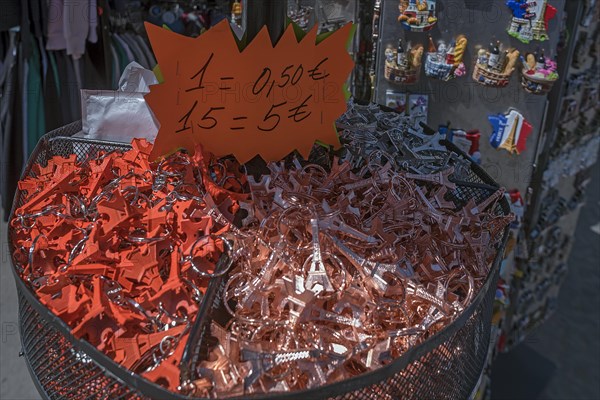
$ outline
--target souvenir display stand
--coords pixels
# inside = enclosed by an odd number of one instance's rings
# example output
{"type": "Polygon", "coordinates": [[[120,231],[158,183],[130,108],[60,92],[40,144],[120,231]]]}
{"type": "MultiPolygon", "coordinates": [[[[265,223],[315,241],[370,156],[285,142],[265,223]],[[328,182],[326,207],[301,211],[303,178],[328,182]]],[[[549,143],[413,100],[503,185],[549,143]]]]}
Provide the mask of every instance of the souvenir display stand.
{"type": "Polygon", "coordinates": [[[516,47],[523,53],[536,51],[539,45],[545,48],[547,53],[555,52],[564,1],[554,2],[560,14],[550,22],[550,30],[554,33],[548,41],[526,45],[508,36],[506,30],[510,23],[511,13],[502,0],[471,2],[450,2],[441,0],[437,2],[438,21],[431,31],[426,33],[405,31],[398,21],[399,12],[398,8],[399,2],[394,0],[383,0],[381,4],[381,13],[378,36],[374,99],[378,103],[392,107],[398,94],[421,94],[428,96],[427,122],[432,128],[450,123],[450,128],[469,130],[476,129],[481,133],[479,148],[481,152],[482,166],[508,190],[517,189],[524,195],[531,181],[536,148],[545,121],[547,98],[532,96],[521,89],[518,72],[514,73],[507,87],[499,88],[481,86],[471,79],[478,47],[487,48],[490,42],[500,41],[510,47],[516,47]],[[429,34],[435,44],[442,39],[446,44],[462,33],[468,41],[463,61],[466,67],[466,75],[446,82],[431,78],[422,73],[418,83],[410,85],[396,84],[385,79],[385,49],[389,47],[396,48],[399,39],[403,39],[404,44],[423,45],[427,53],[429,34]],[[494,149],[488,144],[492,129],[488,119],[488,115],[506,112],[510,108],[518,109],[534,128],[527,140],[526,150],[517,156],[511,156],[505,152],[494,149]]]}
{"type": "MultiPolygon", "coordinates": [[[[598,75],[598,1],[573,2],[556,0],[533,2],[494,0],[454,2],[442,0],[435,2],[436,24],[426,33],[404,29],[401,18],[407,3],[419,5],[424,3],[383,0],[375,6],[379,17],[373,37],[377,51],[372,70],[374,100],[410,115],[417,104],[410,101],[420,95],[426,99],[426,120],[431,127],[440,126],[445,134],[459,129],[459,140],[477,161],[509,191],[513,210],[518,217],[512,226],[509,242],[502,265],[494,317],[493,340],[497,345],[490,348],[488,365],[475,395],[476,399],[489,398],[492,361],[496,353],[512,349],[555,310],[560,285],[567,271],[566,265],[581,204],[585,201],[585,187],[589,180],[589,170],[596,162],[598,151],[598,89],[593,77],[598,75]],[[388,70],[398,52],[399,39],[403,48],[419,46],[438,51],[442,41],[444,52],[460,34],[469,40],[462,58],[467,70],[449,80],[428,76],[426,66],[417,83],[407,84],[389,78],[388,70]],[[511,113],[531,127],[524,149],[496,142],[498,121],[511,120],[511,113]],[[490,55],[497,52],[496,45],[507,56],[499,69],[488,68],[490,55]],[[515,49],[519,55],[512,71],[507,66],[515,49]],[[541,69],[536,63],[542,51],[545,55],[541,69]],[[527,24],[534,29],[522,28],[529,17],[533,22],[527,24]],[[472,144],[479,138],[478,147],[472,144]]],[[[423,116],[415,115],[415,121],[423,120],[423,116]]]]}
{"type": "MultiPolygon", "coordinates": [[[[472,76],[479,48],[487,49],[489,43],[499,41],[509,48],[517,48],[521,53],[534,52],[541,46],[548,52],[555,52],[565,1],[554,2],[560,14],[550,22],[549,29],[553,33],[547,42],[524,44],[505,33],[513,15],[502,0],[460,3],[444,1],[437,1],[438,20],[436,26],[428,33],[407,32],[398,23],[398,1],[383,0],[381,4],[374,83],[374,101],[393,107],[399,95],[404,100],[398,109],[410,113],[410,97],[421,95],[428,97],[427,123],[433,127],[444,126],[450,123],[449,127],[466,131],[475,130],[480,132],[479,147],[481,165],[508,190],[516,190],[521,194],[524,204],[532,190],[532,179],[539,143],[543,136],[548,104],[548,99],[544,96],[531,95],[522,89],[519,71],[514,72],[505,87],[490,87],[481,85],[473,80],[472,76]],[[422,74],[419,83],[411,85],[399,85],[385,79],[384,50],[389,47],[395,48],[401,37],[405,43],[421,44],[428,48],[428,34],[436,44],[442,39],[447,43],[460,34],[467,36],[468,44],[463,58],[466,68],[466,74],[449,81],[444,81],[428,77],[422,74]],[[488,116],[507,112],[510,108],[518,110],[534,129],[526,140],[526,150],[517,155],[492,147],[488,141],[493,132],[488,116]]],[[[494,330],[498,334],[493,338],[501,341],[501,337],[506,334],[505,321],[506,307],[516,262],[514,251],[522,226],[512,228],[511,238],[502,265],[501,276],[504,294],[496,309],[494,330]]],[[[481,378],[487,382],[489,373],[481,378]]],[[[490,354],[496,351],[492,348],[490,354]]]]}
{"type": "MultiPolygon", "coordinates": [[[[329,398],[488,399],[494,355],[517,345],[554,311],[591,168],[596,162],[600,145],[598,75],[600,1],[448,0],[238,0],[179,5],[177,1],[145,4],[150,22],[145,29],[137,1],[103,19],[105,37],[115,58],[98,89],[126,88],[132,76],[144,76],[129,99],[143,112],[130,112],[159,133],[150,140],[106,140],[90,134],[93,101],[82,102],[82,119],[29,140],[32,151],[17,187],[9,222],[9,247],[19,299],[19,321],[24,359],[43,399],[329,398]],[[128,65],[108,27],[117,31],[135,30],[121,34],[133,45],[151,39],[154,56],[139,55],[146,63],[128,65]],[[220,96],[229,83],[249,84],[256,103],[244,96],[232,107],[220,96]],[[305,100],[290,99],[288,90],[295,86],[305,100]],[[116,79],[123,70],[136,73],[116,79]]],[[[19,31],[6,35],[15,46],[19,31]]],[[[102,93],[82,92],[93,100],[102,93]]],[[[107,122],[118,113],[104,113],[107,122]]]]}

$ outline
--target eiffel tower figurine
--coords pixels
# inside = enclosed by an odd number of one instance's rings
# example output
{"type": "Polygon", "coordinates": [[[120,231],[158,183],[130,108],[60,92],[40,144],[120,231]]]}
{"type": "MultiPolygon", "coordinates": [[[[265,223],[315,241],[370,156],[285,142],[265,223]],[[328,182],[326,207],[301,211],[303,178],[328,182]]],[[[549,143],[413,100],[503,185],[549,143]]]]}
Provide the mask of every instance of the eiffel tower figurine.
{"type": "Polygon", "coordinates": [[[499,147],[499,148],[507,150],[511,153],[515,153],[516,148],[515,144],[516,144],[515,136],[516,138],[517,129],[521,121],[521,117],[517,115],[514,120],[511,130],[506,140],[503,140],[499,147]]]}

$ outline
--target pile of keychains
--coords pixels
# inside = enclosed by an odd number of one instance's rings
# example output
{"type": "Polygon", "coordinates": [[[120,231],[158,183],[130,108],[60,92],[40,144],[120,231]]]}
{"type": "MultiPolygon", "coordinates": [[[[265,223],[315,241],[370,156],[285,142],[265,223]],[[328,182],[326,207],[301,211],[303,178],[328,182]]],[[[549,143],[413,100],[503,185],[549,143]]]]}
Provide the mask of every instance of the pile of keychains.
{"type": "Polygon", "coordinates": [[[46,166],[34,165],[30,174],[18,184],[23,197],[11,223],[15,250],[13,258],[22,278],[30,284],[42,303],[71,327],[74,336],[85,339],[120,364],[155,381],[162,377],[173,391],[179,386],[179,364],[188,335],[216,263],[228,242],[221,237],[229,231],[229,222],[212,217],[217,214],[230,216],[238,210],[237,198],[246,198],[239,193],[246,182],[237,163],[230,160],[205,161],[200,150],[193,157],[180,151],[152,165],[148,160],[150,146],[146,141],[135,140],[131,151],[89,154],[85,160],[77,160],[76,156],[51,158],[46,166]]]}
{"type": "Polygon", "coordinates": [[[128,152],[96,152],[85,159],[53,157],[46,166],[36,165],[20,185],[22,196],[11,223],[15,266],[43,303],[72,328],[74,336],[86,339],[121,365],[169,389],[195,395],[221,397],[260,392],[294,391],[338,381],[384,366],[452,322],[468,306],[485,281],[506,225],[513,219],[495,211],[504,191],[479,183],[469,183],[470,162],[445,148],[441,134],[413,128],[405,117],[373,106],[350,105],[338,122],[342,149],[335,150],[316,145],[307,161],[294,154],[279,162],[241,166],[232,158],[217,159],[197,148],[193,156],[181,151],[150,164],[148,143],[136,139],[128,152]],[[194,380],[181,382],[179,363],[211,278],[222,280],[220,298],[226,323],[212,314],[205,356],[195,366],[194,380]],[[489,190],[487,196],[477,199],[461,189],[470,185],[489,190]]]}
{"type": "MultiPolygon", "coordinates": [[[[249,178],[251,201],[239,203],[246,212],[244,226],[239,235],[232,268],[223,285],[222,301],[228,317],[224,326],[214,320],[223,320],[223,315],[215,315],[210,325],[213,345],[198,370],[200,378],[188,385],[195,395],[225,397],[250,393],[310,389],[356,376],[387,364],[452,322],[469,304],[484,282],[503,230],[513,217],[499,216],[492,211],[504,194],[502,189],[478,203],[471,199],[460,209],[451,199],[458,186],[452,179],[455,171],[446,148],[439,144],[440,136],[423,134],[407,129],[401,117],[369,107],[352,116],[353,108],[340,121],[342,139],[347,145],[341,159],[333,158],[329,166],[298,162],[269,164],[270,173],[257,180],[249,178]]],[[[327,157],[321,157],[321,164],[327,164],[327,157]]]]}

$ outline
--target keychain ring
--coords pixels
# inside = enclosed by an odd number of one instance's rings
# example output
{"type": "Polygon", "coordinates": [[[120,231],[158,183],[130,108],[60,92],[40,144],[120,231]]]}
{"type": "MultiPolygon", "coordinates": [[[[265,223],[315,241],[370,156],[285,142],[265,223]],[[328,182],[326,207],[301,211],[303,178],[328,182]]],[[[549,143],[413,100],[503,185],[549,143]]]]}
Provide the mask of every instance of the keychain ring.
{"type": "Polygon", "coordinates": [[[193,270],[202,277],[207,278],[216,278],[225,275],[229,270],[233,263],[233,256],[232,258],[233,247],[229,241],[224,236],[211,234],[200,238],[195,241],[190,250],[190,254],[186,258],[190,263],[193,270]],[[221,254],[215,266],[215,269],[213,273],[208,273],[200,270],[193,257],[196,247],[201,241],[213,238],[220,239],[223,243],[225,248],[225,252],[221,254]],[[217,267],[219,267],[219,262],[222,260],[226,260],[226,266],[222,266],[217,272],[217,267]]]}

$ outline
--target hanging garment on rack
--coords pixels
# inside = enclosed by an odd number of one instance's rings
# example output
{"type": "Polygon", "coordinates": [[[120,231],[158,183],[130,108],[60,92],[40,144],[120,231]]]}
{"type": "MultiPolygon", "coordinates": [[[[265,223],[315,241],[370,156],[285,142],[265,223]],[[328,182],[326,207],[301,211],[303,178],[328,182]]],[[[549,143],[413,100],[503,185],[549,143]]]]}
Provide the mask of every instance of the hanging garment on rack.
{"type": "Polygon", "coordinates": [[[44,105],[46,129],[49,131],[56,129],[64,125],[64,119],[62,116],[62,111],[61,96],[58,73],[58,69],[54,52],[50,51],[47,54],[49,65],[48,72],[45,79],[43,91],[44,95],[44,105]]]}
{"type": "Polygon", "coordinates": [[[0,157],[8,168],[3,168],[0,177],[0,193],[7,216],[11,207],[13,194],[23,165],[43,134],[81,118],[80,89],[117,89],[120,74],[132,60],[149,69],[156,67],[156,61],[143,31],[143,8],[140,3],[129,0],[3,0],[0,9],[0,124],[0,157]],[[7,27],[18,25],[21,31],[6,32],[7,27]]]}
{"type": "Polygon", "coordinates": [[[21,0],[4,0],[0,3],[3,10],[0,13],[0,32],[5,32],[14,27],[18,26],[20,22],[21,12],[21,8],[20,6],[21,0]]]}
{"type": "Polygon", "coordinates": [[[137,62],[145,68],[150,69],[149,63],[143,52],[134,38],[134,34],[130,33],[131,32],[126,32],[121,36],[124,41],[128,44],[133,53],[135,57],[135,61],[137,62]]]}
{"type": "Polygon", "coordinates": [[[90,0],[89,7],[89,26],[88,41],[91,43],[97,43],[98,41],[97,26],[98,28],[98,13],[97,0],[90,0]]]}
{"type": "Polygon", "coordinates": [[[50,0],[49,6],[48,35],[48,39],[47,50],[66,50],[68,55],[78,59],[84,54],[87,40],[94,44],[97,40],[97,7],[94,0],[50,0]]]}
{"type": "Polygon", "coordinates": [[[86,75],[86,85],[102,84],[102,86],[97,86],[98,89],[103,88],[112,88],[113,74],[112,70],[113,68],[114,57],[111,51],[110,26],[108,18],[108,12],[106,11],[105,0],[90,0],[97,2],[97,42],[93,44],[87,44],[90,51],[90,60],[102,78],[102,82],[93,81],[93,77],[86,75]]]}
{"type": "Polygon", "coordinates": [[[112,62],[112,55],[110,52],[110,47],[108,47],[108,51],[107,53],[101,35],[96,43],[88,43],[85,54],[81,57],[82,65],[82,87],[86,89],[106,89],[110,88],[112,76],[111,69],[110,69],[112,62]],[[109,67],[107,70],[107,64],[109,67]]]}
{"type": "Polygon", "coordinates": [[[20,137],[22,146],[22,155],[23,159],[27,159],[29,154],[28,145],[29,142],[28,137],[28,120],[27,115],[28,105],[27,101],[28,95],[28,88],[29,82],[28,78],[29,74],[29,59],[24,58],[23,63],[23,77],[24,75],[23,83],[20,89],[22,95],[21,98],[21,104],[20,104],[22,112],[20,116],[22,125],[22,133],[20,137]]]}
{"type": "Polygon", "coordinates": [[[35,38],[36,42],[36,47],[41,58],[40,63],[41,61],[41,67],[42,81],[45,82],[47,76],[49,65],[48,55],[46,51],[45,52],[45,48],[42,37],[37,37],[35,38]]]}
{"type": "Polygon", "coordinates": [[[63,0],[49,0],[48,13],[47,43],[46,48],[49,50],[61,50],[66,49],[66,40],[64,32],[64,13],[63,0]]]}
{"type": "Polygon", "coordinates": [[[110,49],[113,59],[111,71],[111,89],[115,90],[118,86],[118,79],[117,79],[120,68],[119,60],[117,51],[114,44],[110,43],[110,49]]]}
{"type": "Polygon", "coordinates": [[[43,38],[47,29],[47,22],[48,20],[47,9],[48,11],[46,1],[34,0],[28,0],[28,6],[30,25],[31,32],[35,38],[43,38]]]}
{"type": "Polygon", "coordinates": [[[67,68],[68,68],[69,79],[67,81],[68,83],[70,96],[69,97],[72,115],[71,122],[81,119],[80,90],[81,92],[82,86],[80,76],[76,69],[76,60],[69,56],[65,55],[67,68]]]}
{"type": "Polygon", "coordinates": [[[125,66],[129,64],[131,62],[135,61],[135,57],[132,52],[127,43],[123,40],[119,34],[116,33],[113,35],[125,53],[127,62],[126,62],[125,66]]]}
{"type": "Polygon", "coordinates": [[[67,54],[73,56],[74,59],[78,59],[84,54],[86,41],[89,33],[89,1],[85,0],[64,0],[64,14],[63,18],[64,24],[64,33],[66,40],[66,46],[67,54]]]}
{"type": "Polygon", "coordinates": [[[129,61],[128,57],[123,47],[119,41],[115,38],[114,34],[111,34],[111,40],[114,47],[117,53],[118,57],[118,64],[119,64],[117,72],[117,76],[121,76],[120,75],[127,65],[128,65],[129,61]]]}
{"type": "Polygon", "coordinates": [[[27,134],[26,157],[30,155],[40,138],[46,133],[45,122],[44,102],[42,78],[43,74],[40,53],[35,38],[31,37],[31,56],[28,62],[26,93],[26,109],[25,118],[27,126],[26,130],[27,134]]]}
{"type": "Polygon", "coordinates": [[[15,34],[14,40],[15,40],[11,53],[15,56],[13,60],[14,64],[7,76],[2,86],[3,92],[3,100],[5,93],[8,93],[6,102],[2,105],[6,107],[6,112],[9,117],[5,122],[5,130],[3,130],[3,150],[2,157],[3,163],[0,193],[2,197],[2,203],[4,210],[4,218],[7,219],[12,206],[13,196],[16,190],[18,180],[21,174],[22,168],[26,159],[23,156],[23,112],[22,103],[23,94],[20,88],[24,86],[25,79],[23,75],[23,54],[22,47],[18,42],[19,35],[15,34]]]}
{"type": "Polygon", "coordinates": [[[66,54],[66,51],[56,51],[55,53],[59,74],[59,80],[61,96],[61,105],[63,118],[66,123],[76,121],[79,117],[80,113],[79,108],[79,87],[75,75],[72,58],[66,54]]]}
{"type": "MultiPolygon", "coordinates": [[[[2,61],[2,67],[0,71],[0,150],[3,160],[8,160],[7,153],[11,150],[7,147],[10,142],[9,135],[12,131],[12,126],[15,116],[13,113],[16,96],[16,91],[18,90],[17,81],[17,65],[18,61],[17,52],[17,42],[18,30],[12,30],[9,32],[1,32],[2,40],[6,47],[3,53],[5,55],[2,61]]],[[[3,175],[0,179],[0,195],[4,199],[7,194],[7,190],[6,186],[7,178],[4,174],[4,170],[1,171],[3,175]]]]}
{"type": "Polygon", "coordinates": [[[154,68],[157,64],[156,59],[155,61],[154,55],[150,49],[146,41],[139,35],[134,35],[136,40],[140,46],[140,47],[144,53],[149,63],[150,67],[150,69],[154,68]]]}

